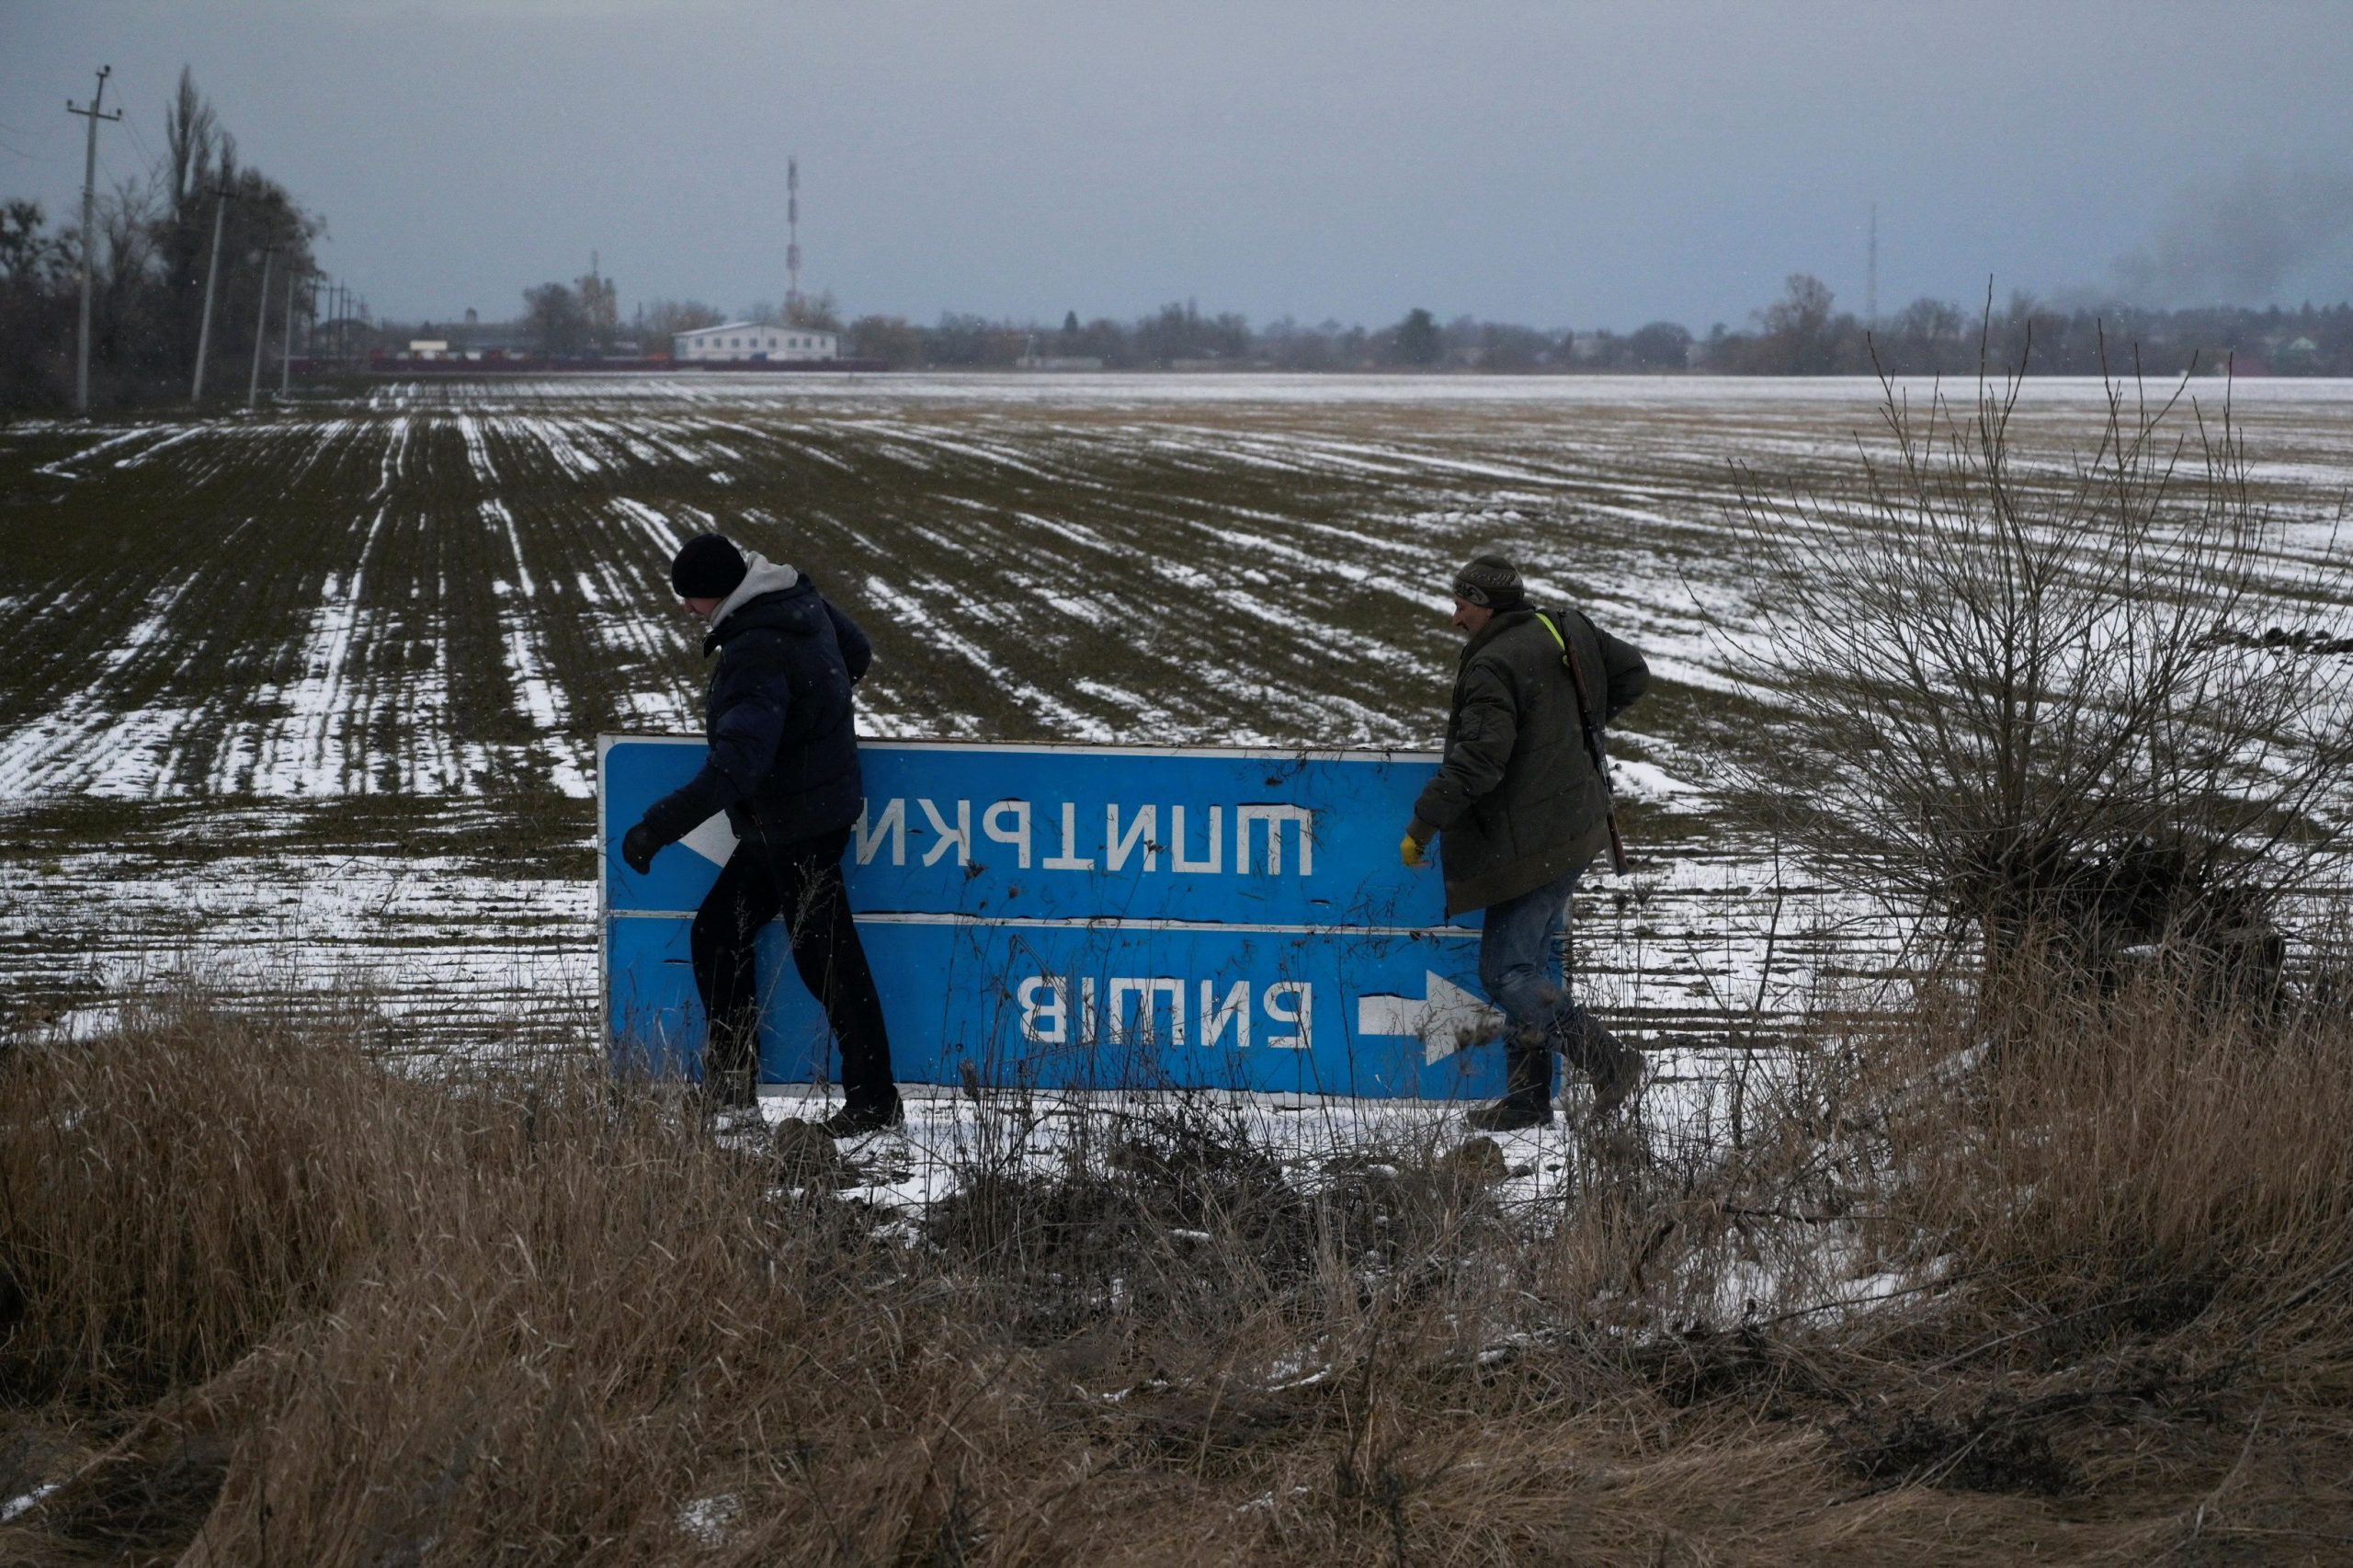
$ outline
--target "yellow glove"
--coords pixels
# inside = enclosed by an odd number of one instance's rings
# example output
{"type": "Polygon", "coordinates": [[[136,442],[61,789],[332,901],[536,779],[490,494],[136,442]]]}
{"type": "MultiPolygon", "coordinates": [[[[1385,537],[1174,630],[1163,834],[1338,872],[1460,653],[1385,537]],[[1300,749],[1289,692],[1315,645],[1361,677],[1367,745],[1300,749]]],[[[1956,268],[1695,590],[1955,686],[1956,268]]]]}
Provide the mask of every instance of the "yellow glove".
{"type": "Polygon", "coordinates": [[[1419,869],[1427,864],[1425,846],[1409,832],[1403,836],[1400,847],[1402,863],[1409,868],[1419,869]]]}

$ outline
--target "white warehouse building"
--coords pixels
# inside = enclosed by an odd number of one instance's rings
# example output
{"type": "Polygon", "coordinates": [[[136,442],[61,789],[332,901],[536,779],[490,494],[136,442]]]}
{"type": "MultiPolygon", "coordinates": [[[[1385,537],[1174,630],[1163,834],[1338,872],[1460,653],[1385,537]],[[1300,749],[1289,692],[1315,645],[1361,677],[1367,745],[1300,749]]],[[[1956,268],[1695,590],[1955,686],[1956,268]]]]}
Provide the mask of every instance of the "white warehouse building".
{"type": "Polygon", "coordinates": [[[833,332],[800,327],[737,322],[676,334],[673,339],[674,358],[680,361],[831,361],[838,357],[838,336],[833,332]]]}

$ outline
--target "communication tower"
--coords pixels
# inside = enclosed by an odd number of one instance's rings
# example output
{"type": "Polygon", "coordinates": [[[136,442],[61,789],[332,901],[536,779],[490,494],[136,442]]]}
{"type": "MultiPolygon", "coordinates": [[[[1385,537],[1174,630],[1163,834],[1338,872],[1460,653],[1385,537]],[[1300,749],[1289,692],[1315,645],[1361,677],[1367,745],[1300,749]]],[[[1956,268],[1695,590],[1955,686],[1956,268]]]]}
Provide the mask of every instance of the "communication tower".
{"type": "Polygon", "coordinates": [[[786,299],[787,321],[797,321],[801,308],[800,279],[801,254],[797,239],[798,193],[797,154],[788,158],[788,247],[787,252],[788,285],[786,299]]]}
{"type": "Polygon", "coordinates": [[[1876,328],[1879,317],[1878,296],[1878,203],[1874,200],[1870,205],[1868,240],[1865,324],[1867,328],[1876,328]]]}

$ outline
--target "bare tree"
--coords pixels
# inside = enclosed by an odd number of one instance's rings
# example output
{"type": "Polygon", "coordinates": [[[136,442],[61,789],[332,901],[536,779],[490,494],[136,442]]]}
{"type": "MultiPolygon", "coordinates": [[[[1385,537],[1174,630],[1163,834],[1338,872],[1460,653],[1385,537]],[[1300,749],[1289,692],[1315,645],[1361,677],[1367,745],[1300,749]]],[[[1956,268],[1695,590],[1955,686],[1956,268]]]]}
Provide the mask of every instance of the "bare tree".
{"type": "Polygon", "coordinates": [[[1688,362],[1692,334],[1678,324],[1666,321],[1654,321],[1635,331],[1628,339],[1628,350],[1634,363],[1647,369],[1683,369],[1688,362]]]}
{"type": "Polygon", "coordinates": [[[1782,298],[1756,313],[1761,335],[1754,346],[1755,368],[1768,373],[1809,375],[1832,373],[1841,369],[1842,344],[1857,333],[1852,317],[1833,315],[1835,296],[1820,278],[1803,273],[1788,276],[1782,298]]]}
{"type": "Polygon", "coordinates": [[[1416,307],[1409,311],[1393,330],[1391,358],[1397,363],[1415,366],[1427,366],[1437,363],[1442,351],[1439,333],[1432,313],[1425,308],[1416,307]]]}
{"type": "Polygon", "coordinates": [[[539,352],[551,358],[577,353],[586,341],[589,321],[577,295],[565,284],[551,281],[525,290],[526,320],[539,352]]]}
{"type": "Polygon", "coordinates": [[[857,319],[848,329],[848,342],[852,354],[860,358],[878,360],[895,368],[917,365],[923,361],[923,332],[902,318],[889,315],[872,314],[857,319]]]}
{"type": "Polygon", "coordinates": [[[1792,719],[1781,766],[1754,778],[1787,832],[1846,882],[1938,919],[1999,973],[2008,960],[2058,949],[2097,969],[2139,948],[2242,963],[2257,949],[2276,971],[2279,901],[2340,846],[2343,801],[2330,793],[2352,757],[2353,662],[2328,635],[2347,564],[2335,544],[2279,554],[2280,529],[2256,496],[2227,400],[2213,419],[2179,391],[2152,402],[2140,384],[2110,380],[2096,442],[2062,463],[2030,460],[2012,447],[2019,381],[1981,375],[1973,405],[1913,404],[1883,380],[1883,441],[1847,492],[1777,494],[1743,473],[1747,540],[1769,568],[1762,642],[1748,648],[1748,674],[1792,719]]]}
{"type": "Polygon", "coordinates": [[[660,299],[642,305],[637,330],[642,341],[642,352],[665,355],[673,351],[675,337],[679,334],[722,324],[725,319],[716,309],[701,301],[660,299]]]}
{"type": "Polygon", "coordinates": [[[62,379],[67,291],[71,285],[73,252],[64,238],[44,233],[42,210],[33,201],[12,198],[0,204],[0,406],[16,406],[39,402],[51,379],[62,379]]]}
{"type": "Polygon", "coordinates": [[[579,309],[583,339],[602,350],[610,350],[618,335],[619,326],[618,290],[614,279],[593,272],[574,278],[574,291],[579,309]]]}
{"type": "Polygon", "coordinates": [[[1923,296],[1903,308],[1889,324],[1883,351],[1891,367],[1900,373],[1942,375],[1963,369],[1966,360],[1965,317],[1961,309],[1951,303],[1923,296]]]}
{"type": "Polygon", "coordinates": [[[789,301],[783,315],[783,324],[805,329],[839,332],[844,328],[835,297],[827,290],[813,297],[804,295],[789,301]]]}

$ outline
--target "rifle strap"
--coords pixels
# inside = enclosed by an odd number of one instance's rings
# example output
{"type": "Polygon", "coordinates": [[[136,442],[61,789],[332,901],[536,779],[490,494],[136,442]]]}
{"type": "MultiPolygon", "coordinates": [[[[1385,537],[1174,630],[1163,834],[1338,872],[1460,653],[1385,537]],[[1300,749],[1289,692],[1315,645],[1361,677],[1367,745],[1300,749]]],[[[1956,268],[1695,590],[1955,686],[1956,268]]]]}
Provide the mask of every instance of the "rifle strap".
{"type": "Polygon", "coordinates": [[[1536,615],[1560,648],[1570,675],[1579,710],[1580,726],[1590,759],[1598,775],[1608,805],[1606,817],[1613,868],[1621,876],[1629,868],[1618,823],[1600,723],[1597,720],[1586,674],[1574,644],[1568,642],[1551,617],[1540,611],[1536,615]]]}
{"type": "Polygon", "coordinates": [[[1579,708],[1580,727],[1589,734],[1598,730],[1593,717],[1593,703],[1586,674],[1574,646],[1567,642],[1561,630],[1549,615],[1538,610],[1537,618],[1545,627],[1562,652],[1563,663],[1570,672],[1579,708]]]}

